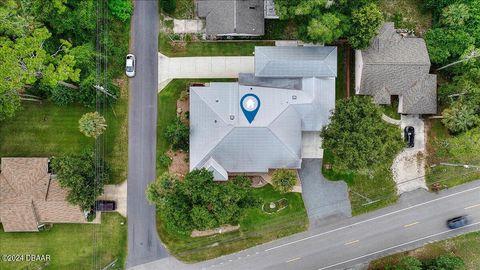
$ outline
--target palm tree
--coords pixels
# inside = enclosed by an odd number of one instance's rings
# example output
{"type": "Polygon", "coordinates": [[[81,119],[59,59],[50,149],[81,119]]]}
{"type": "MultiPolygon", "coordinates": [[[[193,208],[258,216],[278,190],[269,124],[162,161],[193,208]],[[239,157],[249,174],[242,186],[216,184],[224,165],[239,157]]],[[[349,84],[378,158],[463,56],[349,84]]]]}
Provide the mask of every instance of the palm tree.
{"type": "Polygon", "coordinates": [[[92,137],[96,138],[102,134],[105,130],[107,126],[105,118],[102,116],[97,112],[91,112],[83,115],[79,121],[79,126],[80,132],[81,132],[88,137],[92,137]]]}

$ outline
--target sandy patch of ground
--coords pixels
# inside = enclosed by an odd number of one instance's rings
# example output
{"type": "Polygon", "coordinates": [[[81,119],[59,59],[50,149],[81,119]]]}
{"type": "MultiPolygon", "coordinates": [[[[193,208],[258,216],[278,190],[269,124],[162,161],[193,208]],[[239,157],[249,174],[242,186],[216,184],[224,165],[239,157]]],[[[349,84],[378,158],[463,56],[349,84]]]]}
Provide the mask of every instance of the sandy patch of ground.
{"type": "Polygon", "coordinates": [[[171,158],[172,162],[168,169],[169,173],[174,174],[182,178],[189,172],[188,153],[186,152],[176,151],[170,150],[165,154],[171,158]]]}

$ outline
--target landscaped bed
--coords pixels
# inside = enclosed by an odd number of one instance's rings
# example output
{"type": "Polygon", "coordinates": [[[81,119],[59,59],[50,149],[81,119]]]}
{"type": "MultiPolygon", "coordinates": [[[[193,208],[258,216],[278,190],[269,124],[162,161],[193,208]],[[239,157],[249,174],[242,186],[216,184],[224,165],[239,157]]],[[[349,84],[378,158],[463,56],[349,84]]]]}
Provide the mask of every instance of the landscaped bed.
{"type": "MultiPolygon", "coordinates": [[[[240,227],[239,231],[205,237],[197,237],[193,238],[188,235],[183,235],[173,231],[167,231],[159,215],[157,213],[157,228],[162,241],[173,255],[184,261],[191,262],[199,261],[234,252],[282,237],[295,233],[303,231],[307,228],[308,221],[301,194],[297,193],[289,193],[283,194],[274,190],[270,184],[253,190],[254,196],[261,201],[258,207],[247,209],[244,215],[240,220],[240,227]],[[287,207],[278,212],[269,214],[262,211],[262,204],[274,202],[284,198],[288,201],[287,207]]],[[[180,97],[181,92],[186,90],[189,84],[195,82],[220,81],[233,81],[214,79],[204,80],[193,79],[189,80],[174,80],[165,87],[160,93],[158,99],[157,153],[157,160],[171,147],[164,137],[165,127],[174,120],[177,113],[176,102],[180,97]]],[[[168,169],[157,163],[157,176],[162,174],[168,169]]]]}
{"type": "Polygon", "coordinates": [[[388,265],[393,265],[399,262],[403,258],[407,256],[414,256],[421,260],[428,260],[443,255],[451,255],[461,257],[465,263],[465,270],[477,270],[480,263],[480,244],[480,232],[474,232],[450,239],[437,242],[412,251],[408,251],[400,253],[376,260],[370,263],[369,270],[377,270],[384,269],[388,265]]]}
{"type": "Polygon", "coordinates": [[[50,230],[41,232],[35,232],[5,233],[0,224],[0,254],[20,254],[50,255],[50,261],[47,261],[49,267],[43,268],[37,268],[43,263],[39,262],[7,262],[0,260],[0,269],[5,270],[32,269],[56,269],[60,270],[69,269],[81,270],[102,269],[117,258],[118,260],[115,267],[108,269],[122,269],[126,258],[127,236],[127,230],[126,219],[116,213],[102,213],[101,221],[101,225],[88,224],[54,224],[50,230]]]}

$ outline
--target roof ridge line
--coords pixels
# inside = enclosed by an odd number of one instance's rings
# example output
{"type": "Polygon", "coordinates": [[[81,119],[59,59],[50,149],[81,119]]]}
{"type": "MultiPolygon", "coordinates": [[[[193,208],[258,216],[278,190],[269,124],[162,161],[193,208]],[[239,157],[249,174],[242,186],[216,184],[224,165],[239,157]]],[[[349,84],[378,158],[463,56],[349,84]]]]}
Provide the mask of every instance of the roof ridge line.
{"type": "MultiPolygon", "coordinates": [[[[271,121],[267,127],[267,128],[279,141],[283,143],[289,151],[292,154],[296,157],[297,157],[293,150],[287,145],[286,146],[285,142],[281,139],[273,132],[272,131],[270,127],[274,122],[290,108],[290,103],[288,107],[287,105],[286,108],[280,113],[271,121]]],[[[295,108],[291,108],[298,114],[299,114],[297,110],[295,108]]]]}

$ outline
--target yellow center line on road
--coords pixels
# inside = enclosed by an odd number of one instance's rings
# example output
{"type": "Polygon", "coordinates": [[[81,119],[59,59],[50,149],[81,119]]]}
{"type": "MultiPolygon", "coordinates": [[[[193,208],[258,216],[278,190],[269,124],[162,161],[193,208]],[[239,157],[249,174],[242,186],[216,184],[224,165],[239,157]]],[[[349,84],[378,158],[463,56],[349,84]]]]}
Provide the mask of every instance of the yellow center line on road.
{"type": "Polygon", "coordinates": [[[477,205],[473,205],[463,208],[466,210],[473,208],[478,207],[480,206],[480,204],[475,204],[477,205]]]}
{"type": "Polygon", "coordinates": [[[408,228],[407,227],[413,226],[417,224],[419,224],[419,222],[412,222],[414,223],[407,224],[402,227],[408,228]]]}
{"type": "Polygon", "coordinates": [[[285,262],[288,263],[298,260],[302,259],[300,258],[302,257],[299,257],[291,259],[287,261],[285,262]]]}
{"type": "Polygon", "coordinates": [[[359,240],[355,240],[355,241],[348,242],[343,245],[349,245],[359,242],[359,240]]]}

